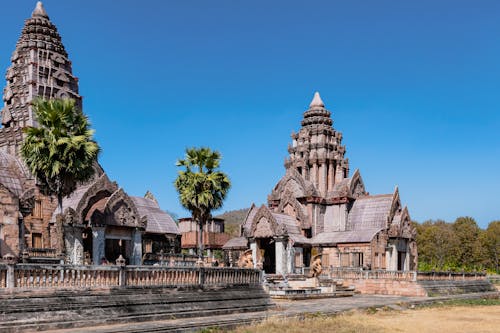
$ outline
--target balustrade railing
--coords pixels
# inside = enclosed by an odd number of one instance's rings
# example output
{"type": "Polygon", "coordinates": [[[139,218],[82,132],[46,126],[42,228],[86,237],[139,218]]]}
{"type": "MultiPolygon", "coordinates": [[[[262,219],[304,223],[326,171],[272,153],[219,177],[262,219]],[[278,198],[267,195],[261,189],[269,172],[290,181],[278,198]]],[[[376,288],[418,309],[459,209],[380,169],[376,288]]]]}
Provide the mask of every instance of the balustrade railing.
{"type": "Polygon", "coordinates": [[[180,286],[204,286],[255,285],[261,283],[261,271],[254,269],[190,267],[133,266],[80,266],[33,264],[12,264],[6,265],[0,264],[0,288],[21,288],[25,289],[44,288],[81,288],[104,287],[133,286],[163,286],[167,287],[180,286]]]}
{"type": "MultiPolygon", "coordinates": [[[[408,271],[369,270],[364,270],[353,268],[335,268],[331,267],[322,269],[321,276],[337,279],[378,279],[404,281],[414,281],[437,280],[479,280],[486,279],[486,274],[479,272],[466,273],[464,272],[430,272],[408,271]]],[[[310,275],[310,268],[302,268],[302,274],[306,275],[310,275]]]]}

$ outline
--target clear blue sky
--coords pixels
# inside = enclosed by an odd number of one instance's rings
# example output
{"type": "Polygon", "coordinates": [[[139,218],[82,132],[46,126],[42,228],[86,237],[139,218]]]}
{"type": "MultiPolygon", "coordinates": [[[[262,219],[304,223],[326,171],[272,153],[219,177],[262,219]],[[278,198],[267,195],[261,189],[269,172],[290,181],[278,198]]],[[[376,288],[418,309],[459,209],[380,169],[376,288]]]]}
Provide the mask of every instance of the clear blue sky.
{"type": "MultiPolygon", "coordinates": [[[[176,176],[175,160],[183,156],[185,147],[203,145],[219,150],[223,156],[222,169],[230,175],[233,186],[223,210],[248,207],[252,203],[264,203],[269,192],[285,171],[283,165],[291,132],[299,130],[301,117],[316,90],[320,91],[327,108],[333,112],[334,127],[343,133],[352,172],[359,167],[369,193],[391,193],[398,184],[403,203],[408,205],[412,218],[418,221],[441,218],[451,221],[462,215],[473,216],[483,228],[492,220],[500,218],[500,0],[402,1],[218,1],[102,0],[68,1],[45,0],[44,4],[51,19],[58,27],[80,83],[80,91],[84,98],[84,111],[89,115],[103,151],[100,161],[110,177],[132,195],[142,195],[149,189],[156,195],[163,209],[185,215],[172,184],[176,176]]],[[[0,27],[0,70],[5,72],[25,18],[30,16],[36,1],[2,1],[0,27]]]]}

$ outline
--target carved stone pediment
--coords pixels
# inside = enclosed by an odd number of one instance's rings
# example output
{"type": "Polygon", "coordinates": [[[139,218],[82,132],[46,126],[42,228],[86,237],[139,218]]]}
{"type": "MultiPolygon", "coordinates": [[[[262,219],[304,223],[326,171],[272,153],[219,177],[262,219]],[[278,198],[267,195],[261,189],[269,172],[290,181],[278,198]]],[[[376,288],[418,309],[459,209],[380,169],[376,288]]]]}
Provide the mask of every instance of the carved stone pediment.
{"type": "Polygon", "coordinates": [[[252,224],[250,233],[249,237],[258,238],[266,238],[283,236],[287,236],[287,231],[285,225],[279,225],[268,207],[262,205],[257,212],[252,220],[252,224]]]}
{"type": "Polygon", "coordinates": [[[23,216],[27,216],[27,215],[31,214],[32,211],[34,207],[35,201],[35,190],[34,188],[30,188],[25,191],[24,191],[19,199],[19,202],[20,210],[23,216]]]}
{"type": "Polygon", "coordinates": [[[110,225],[130,227],[134,227],[145,228],[146,224],[146,217],[140,217],[135,205],[128,195],[122,190],[124,189],[119,189],[111,195],[107,201],[105,207],[104,211],[106,216],[106,225],[110,225]]]}
{"type": "Polygon", "coordinates": [[[294,194],[295,198],[305,197],[312,196],[317,196],[317,192],[314,186],[311,182],[305,180],[295,168],[289,168],[286,173],[284,177],[280,180],[273,190],[269,197],[270,200],[278,200],[286,190],[290,191],[294,194]]]}
{"type": "Polygon", "coordinates": [[[75,217],[78,223],[83,223],[86,215],[90,208],[98,201],[102,199],[110,196],[119,189],[115,182],[110,181],[106,174],[103,174],[88,188],[79,201],[77,206],[75,210],[75,217]]]}
{"type": "Polygon", "coordinates": [[[300,221],[301,228],[306,229],[311,227],[309,219],[305,212],[303,207],[290,190],[286,189],[281,197],[280,202],[278,208],[278,212],[287,214],[288,215],[293,216],[300,221]]]}

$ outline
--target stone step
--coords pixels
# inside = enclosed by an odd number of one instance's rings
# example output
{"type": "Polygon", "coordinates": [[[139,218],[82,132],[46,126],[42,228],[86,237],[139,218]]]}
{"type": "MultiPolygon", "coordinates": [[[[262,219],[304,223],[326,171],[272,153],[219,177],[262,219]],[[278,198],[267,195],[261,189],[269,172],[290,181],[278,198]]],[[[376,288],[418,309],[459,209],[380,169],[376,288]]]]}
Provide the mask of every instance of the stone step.
{"type": "Polygon", "coordinates": [[[0,332],[19,332],[28,330],[42,330],[73,327],[83,327],[109,324],[201,316],[207,316],[246,312],[265,311],[273,306],[268,295],[261,286],[222,288],[207,290],[193,289],[181,290],[162,288],[146,288],[131,290],[113,290],[109,292],[91,290],[86,292],[66,290],[50,293],[44,292],[36,297],[24,297],[16,298],[12,295],[1,300],[2,306],[0,310],[0,332]]]}
{"type": "Polygon", "coordinates": [[[473,293],[484,292],[496,291],[496,289],[489,281],[485,280],[460,281],[460,280],[451,281],[441,280],[436,280],[434,281],[419,281],[419,283],[427,292],[429,296],[439,296],[452,295],[473,293]]]}

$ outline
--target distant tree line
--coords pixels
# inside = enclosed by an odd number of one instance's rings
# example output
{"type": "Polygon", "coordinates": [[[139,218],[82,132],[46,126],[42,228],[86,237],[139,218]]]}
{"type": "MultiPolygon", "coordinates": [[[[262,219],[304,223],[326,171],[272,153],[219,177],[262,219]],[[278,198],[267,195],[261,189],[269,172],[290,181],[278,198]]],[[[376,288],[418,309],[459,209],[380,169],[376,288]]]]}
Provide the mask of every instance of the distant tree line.
{"type": "Polygon", "coordinates": [[[434,270],[439,271],[486,271],[500,273],[499,265],[500,253],[500,221],[492,221],[485,230],[481,229],[473,218],[469,217],[459,217],[452,224],[442,220],[429,220],[422,223],[414,223],[417,230],[417,242],[419,258],[419,270],[426,271],[434,270]]]}

